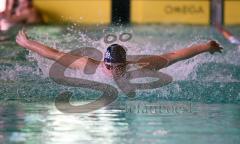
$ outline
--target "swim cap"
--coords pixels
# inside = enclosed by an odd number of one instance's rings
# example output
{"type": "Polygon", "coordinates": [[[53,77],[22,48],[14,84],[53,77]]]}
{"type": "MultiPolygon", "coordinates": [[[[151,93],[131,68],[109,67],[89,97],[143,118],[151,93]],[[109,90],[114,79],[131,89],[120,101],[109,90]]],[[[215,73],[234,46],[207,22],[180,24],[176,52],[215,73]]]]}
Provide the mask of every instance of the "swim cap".
{"type": "Polygon", "coordinates": [[[112,45],[108,47],[104,57],[104,62],[111,63],[125,63],[126,61],[126,52],[124,48],[120,45],[116,44],[112,44],[112,45]]]}

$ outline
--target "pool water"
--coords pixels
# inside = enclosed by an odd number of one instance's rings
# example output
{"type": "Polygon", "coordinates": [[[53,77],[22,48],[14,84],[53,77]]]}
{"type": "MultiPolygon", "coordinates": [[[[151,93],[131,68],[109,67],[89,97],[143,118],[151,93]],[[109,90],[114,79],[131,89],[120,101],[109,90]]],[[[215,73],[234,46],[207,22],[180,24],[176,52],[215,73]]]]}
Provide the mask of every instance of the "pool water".
{"type": "MultiPolygon", "coordinates": [[[[112,143],[116,144],[153,143],[171,143],[195,143],[238,144],[240,140],[240,59],[240,47],[230,44],[218,33],[212,28],[200,26],[161,26],[157,25],[120,27],[80,27],[76,25],[64,26],[33,26],[27,28],[30,38],[39,40],[43,43],[67,52],[77,48],[92,47],[104,52],[108,45],[103,40],[109,34],[115,34],[119,39],[120,33],[128,32],[132,34],[132,39],[126,42],[122,42],[118,39],[115,43],[120,43],[126,47],[128,55],[155,55],[183,48],[193,44],[204,42],[210,39],[214,39],[220,42],[224,49],[222,54],[217,53],[213,55],[205,53],[184,61],[178,62],[160,71],[171,76],[173,80],[171,83],[160,88],[136,91],[136,97],[130,98],[120,91],[116,100],[109,105],[98,110],[88,113],[63,113],[56,108],[54,100],[61,92],[70,91],[73,95],[70,102],[74,105],[83,105],[97,99],[101,93],[91,89],[67,86],[55,83],[49,76],[49,70],[53,62],[17,46],[13,37],[11,41],[1,42],[0,51],[0,143],[38,143],[42,144],[55,143],[112,143]]],[[[66,75],[73,77],[83,78],[117,87],[114,81],[98,75],[87,76],[73,70],[66,70],[66,75]]],[[[240,27],[229,27],[227,28],[236,35],[240,32],[240,27]]],[[[11,35],[17,33],[13,31],[11,35]]]]}

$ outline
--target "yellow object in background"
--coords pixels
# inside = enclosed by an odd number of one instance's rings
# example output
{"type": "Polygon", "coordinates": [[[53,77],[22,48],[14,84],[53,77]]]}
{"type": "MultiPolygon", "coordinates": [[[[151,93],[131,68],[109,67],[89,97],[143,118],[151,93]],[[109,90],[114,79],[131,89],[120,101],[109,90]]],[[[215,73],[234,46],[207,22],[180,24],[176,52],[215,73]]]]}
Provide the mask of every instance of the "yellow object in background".
{"type": "Polygon", "coordinates": [[[240,24],[240,0],[225,0],[224,5],[225,5],[224,16],[224,23],[227,25],[231,25],[240,24]]]}
{"type": "Polygon", "coordinates": [[[192,24],[209,24],[210,10],[210,1],[206,0],[178,0],[180,1],[174,0],[132,0],[131,3],[131,19],[132,23],[136,23],[140,24],[145,23],[165,23],[167,24],[171,23],[192,24]]]}
{"type": "Polygon", "coordinates": [[[58,23],[65,22],[78,22],[84,24],[107,24],[111,22],[111,0],[34,0],[34,6],[38,8],[43,16],[45,22],[51,23],[52,22],[58,23]]]}
{"type": "MultiPolygon", "coordinates": [[[[169,24],[199,24],[210,25],[210,4],[211,0],[131,0],[131,11],[130,15],[131,23],[142,24],[154,24],[158,23],[169,24]]],[[[112,0],[33,0],[35,6],[39,9],[43,16],[45,22],[49,23],[72,22],[78,22],[82,24],[107,24],[111,23],[112,13],[112,7],[111,9],[112,0]]],[[[224,23],[227,25],[240,24],[240,0],[224,0],[224,23]]]]}

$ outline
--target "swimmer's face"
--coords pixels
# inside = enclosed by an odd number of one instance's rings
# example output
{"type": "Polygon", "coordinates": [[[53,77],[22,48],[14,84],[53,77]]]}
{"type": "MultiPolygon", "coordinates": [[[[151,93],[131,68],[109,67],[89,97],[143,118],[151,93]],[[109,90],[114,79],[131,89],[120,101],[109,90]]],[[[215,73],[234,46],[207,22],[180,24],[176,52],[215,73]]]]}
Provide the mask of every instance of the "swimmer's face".
{"type": "Polygon", "coordinates": [[[107,70],[108,68],[109,72],[110,70],[112,74],[116,76],[119,76],[124,74],[126,70],[126,63],[106,63],[105,61],[105,66],[107,70]]]}

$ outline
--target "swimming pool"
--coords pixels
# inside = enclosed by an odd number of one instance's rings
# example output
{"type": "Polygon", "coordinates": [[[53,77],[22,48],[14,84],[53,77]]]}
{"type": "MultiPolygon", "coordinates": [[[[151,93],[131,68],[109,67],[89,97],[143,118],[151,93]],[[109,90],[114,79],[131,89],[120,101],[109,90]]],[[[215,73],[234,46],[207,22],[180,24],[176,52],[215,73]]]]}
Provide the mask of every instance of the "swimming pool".
{"type": "MultiPolygon", "coordinates": [[[[127,49],[128,55],[141,55],[145,54],[149,55],[160,54],[173,50],[180,49],[195,43],[199,43],[211,39],[215,39],[219,41],[225,49],[223,53],[211,55],[207,53],[199,55],[193,58],[183,61],[177,63],[160,71],[171,76],[174,80],[169,84],[162,87],[150,90],[137,90],[135,98],[129,98],[120,91],[116,101],[106,107],[90,113],[62,113],[55,108],[54,100],[59,93],[66,91],[70,91],[73,95],[71,101],[74,105],[83,104],[93,101],[98,98],[101,93],[90,89],[86,89],[61,85],[56,83],[49,78],[49,70],[53,62],[21,48],[12,41],[2,42],[0,48],[1,63],[0,68],[0,103],[0,143],[115,143],[198,143],[218,143],[222,144],[229,143],[236,144],[240,142],[240,65],[240,48],[227,42],[223,37],[212,28],[200,26],[183,26],[179,25],[169,26],[150,25],[146,26],[120,27],[78,27],[77,25],[65,26],[48,26],[34,26],[28,28],[28,32],[31,38],[35,39],[39,39],[44,43],[60,49],[64,51],[69,51],[77,48],[88,47],[93,47],[103,52],[108,44],[104,43],[104,37],[108,34],[114,34],[118,37],[122,32],[128,32],[132,34],[132,39],[126,42],[122,42],[118,39],[115,43],[123,44],[127,49]]],[[[81,77],[107,84],[117,87],[113,80],[107,79],[103,76],[84,76],[79,72],[67,70],[65,74],[72,77],[81,77]]],[[[238,34],[240,31],[240,27],[228,27],[233,33],[238,34]]]]}

